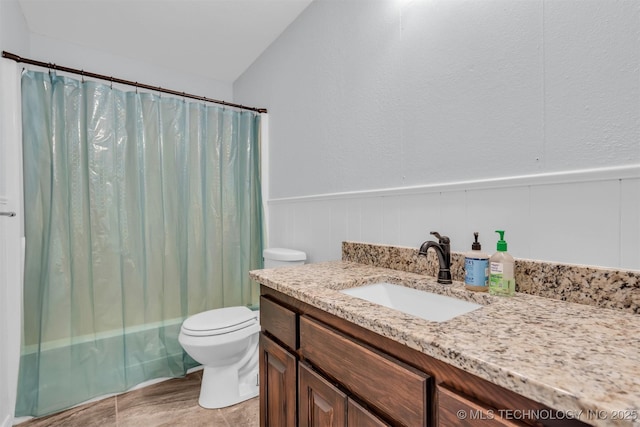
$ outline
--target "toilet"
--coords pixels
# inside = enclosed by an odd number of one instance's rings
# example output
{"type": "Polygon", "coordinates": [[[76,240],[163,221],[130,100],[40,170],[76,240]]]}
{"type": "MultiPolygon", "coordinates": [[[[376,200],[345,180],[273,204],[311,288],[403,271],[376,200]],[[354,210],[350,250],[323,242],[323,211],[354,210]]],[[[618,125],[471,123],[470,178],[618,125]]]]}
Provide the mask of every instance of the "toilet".
{"type": "MultiPolygon", "coordinates": [[[[258,344],[260,328],[258,312],[242,306],[237,306],[210,310],[190,316],[183,322],[179,335],[179,341],[184,350],[196,361],[204,366],[199,399],[199,405],[205,408],[214,409],[233,405],[257,396],[259,391],[258,374],[258,344]]],[[[263,251],[265,268],[304,264],[306,257],[305,252],[281,248],[270,248],[263,251]]]]}

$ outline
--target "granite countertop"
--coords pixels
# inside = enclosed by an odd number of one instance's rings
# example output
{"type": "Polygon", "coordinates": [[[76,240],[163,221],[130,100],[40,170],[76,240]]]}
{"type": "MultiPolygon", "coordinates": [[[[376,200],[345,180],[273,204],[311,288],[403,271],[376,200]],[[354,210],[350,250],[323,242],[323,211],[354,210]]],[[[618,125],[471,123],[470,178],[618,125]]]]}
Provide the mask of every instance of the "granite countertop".
{"type": "Polygon", "coordinates": [[[460,281],[450,285],[440,285],[430,276],[344,261],[335,261],[315,264],[251,271],[250,276],[261,284],[307,303],[470,373],[596,426],[640,426],[640,317],[633,314],[518,293],[513,297],[496,297],[483,293],[468,292],[460,281]],[[432,322],[340,293],[339,290],[382,281],[399,284],[440,294],[452,296],[481,304],[482,308],[441,323],[432,322]]]}

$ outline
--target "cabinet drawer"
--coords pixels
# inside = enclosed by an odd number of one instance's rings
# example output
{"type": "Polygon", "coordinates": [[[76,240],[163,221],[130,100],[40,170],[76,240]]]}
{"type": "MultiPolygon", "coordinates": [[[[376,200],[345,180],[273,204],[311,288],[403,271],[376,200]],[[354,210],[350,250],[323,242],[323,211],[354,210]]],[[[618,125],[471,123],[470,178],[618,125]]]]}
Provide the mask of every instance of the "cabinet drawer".
{"type": "Polygon", "coordinates": [[[438,410],[438,426],[448,426],[452,425],[464,427],[511,427],[522,426],[522,424],[501,418],[497,411],[476,402],[467,397],[440,385],[437,388],[438,410]]]}
{"type": "Polygon", "coordinates": [[[429,376],[391,357],[359,343],[341,333],[304,316],[300,320],[300,347],[302,356],[328,375],[336,379],[354,394],[389,418],[396,420],[402,425],[411,426],[422,426],[427,424],[427,391],[429,376]]]}
{"type": "Polygon", "coordinates": [[[298,349],[297,332],[297,322],[298,314],[272,301],[261,296],[260,299],[260,322],[262,330],[268,333],[293,350],[298,349]]]}

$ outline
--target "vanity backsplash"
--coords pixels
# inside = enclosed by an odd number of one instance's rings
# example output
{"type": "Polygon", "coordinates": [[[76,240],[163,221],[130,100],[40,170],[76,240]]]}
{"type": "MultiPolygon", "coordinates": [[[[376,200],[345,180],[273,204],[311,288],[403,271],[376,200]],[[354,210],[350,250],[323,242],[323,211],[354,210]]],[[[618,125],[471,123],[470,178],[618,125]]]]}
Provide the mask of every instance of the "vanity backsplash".
{"type": "MultiPolygon", "coordinates": [[[[640,272],[632,270],[618,270],[606,268],[520,259],[516,259],[515,266],[516,291],[543,297],[640,314],[640,272]]],[[[418,256],[418,248],[352,242],[342,242],[342,260],[432,276],[436,276],[438,272],[438,261],[434,251],[430,251],[428,257],[418,256]]],[[[464,253],[451,252],[451,271],[453,280],[464,281],[464,253]]]]}

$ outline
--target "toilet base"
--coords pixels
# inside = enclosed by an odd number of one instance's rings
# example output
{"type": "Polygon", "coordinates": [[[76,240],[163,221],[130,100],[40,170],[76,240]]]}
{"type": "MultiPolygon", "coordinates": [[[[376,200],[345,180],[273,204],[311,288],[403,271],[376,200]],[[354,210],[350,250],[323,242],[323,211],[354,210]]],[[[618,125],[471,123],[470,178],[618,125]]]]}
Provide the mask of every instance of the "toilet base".
{"type": "MultiPolygon", "coordinates": [[[[243,372],[229,367],[225,368],[209,367],[204,367],[199,400],[198,402],[201,407],[208,409],[216,409],[231,406],[259,395],[258,370],[257,363],[256,364],[249,364],[249,368],[243,372]]],[[[257,354],[254,360],[257,362],[257,354]]]]}

